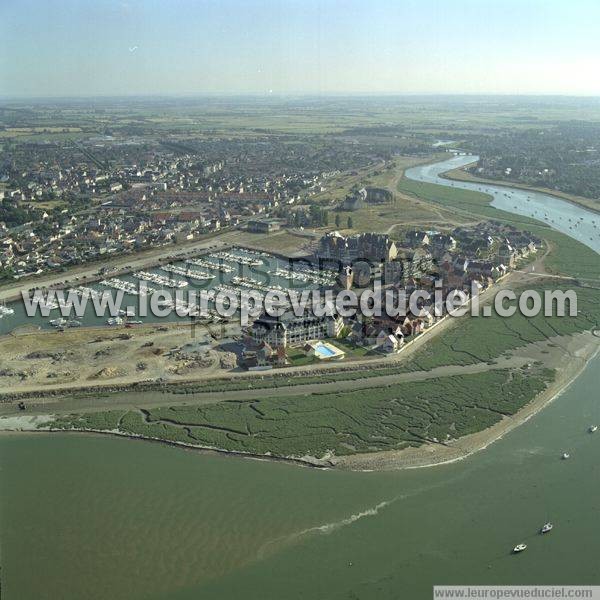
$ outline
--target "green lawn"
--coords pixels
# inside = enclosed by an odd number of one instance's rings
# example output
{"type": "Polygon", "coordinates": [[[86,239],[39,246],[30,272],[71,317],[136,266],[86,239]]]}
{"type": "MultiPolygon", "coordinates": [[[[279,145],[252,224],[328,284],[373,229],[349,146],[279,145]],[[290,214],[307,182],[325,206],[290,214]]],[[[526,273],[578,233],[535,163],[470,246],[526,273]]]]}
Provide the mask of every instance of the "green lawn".
{"type": "Polygon", "coordinates": [[[356,345],[344,339],[340,338],[334,338],[327,341],[345,352],[347,358],[362,358],[369,352],[369,348],[364,346],[356,345]]]}
{"type": "Polygon", "coordinates": [[[289,348],[287,352],[287,356],[291,366],[304,366],[312,364],[318,362],[318,359],[314,356],[305,352],[299,348],[289,348]]]}

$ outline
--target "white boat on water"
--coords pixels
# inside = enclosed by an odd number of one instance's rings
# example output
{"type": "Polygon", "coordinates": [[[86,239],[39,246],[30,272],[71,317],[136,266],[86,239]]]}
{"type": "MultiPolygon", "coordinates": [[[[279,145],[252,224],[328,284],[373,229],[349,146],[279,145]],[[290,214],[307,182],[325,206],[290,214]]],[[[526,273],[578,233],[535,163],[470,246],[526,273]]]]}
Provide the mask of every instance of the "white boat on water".
{"type": "Polygon", "coordinates": [[[116,316],[118,317],[111,317],[107,320],[107,324],[112,326],[116,325],[120,325],[124,322],[123,318],[116,316]]]}
{"type": "Polygon", "coordinates": [[[100,281],[101,285],[119,290],[132,295],[139,295],[139,291],[137,286],[130,282],[116,278],[112,278],[100,281]]]}
{"type": "Polygon", "coordinates": [[[209,270],[216,271],[224,273],[231,273],[235,271],[233,267],[223,264],[218,264],[202,259],[187,259],[186,261],[187,263],[202,267],[209,270]]]}
{"type": "Polygon", "coordinates": [[[150,281],[159,285],[167,287],[180,289],[189,285],[187,281],[185,281],[167,277],[157,274],[144,271],[139,271],[132,274],[135,277],[142,280],[150,281]]]}
{"type": "Polygon", "coordinates": [[[546,522],[542,527],[540,531],[541,534],[543,534],[547,533],[553,529],[553,524],[549,522],[546,522]]]}
{"type": "Polygon", "coordinates": [[[209,258],[215,259],[219,259],[248,266],[260,266],[264,264],[264,261],[260,259],[237,255],[226,251],[220,251],[209,255],[209,258]]]}
{"type": "Polygon", "coordinates": [[[67,319],[63,318],[57,318],[55,319],[51,319],[49,322],[52,326],[57,327],[63,327],[68,323],[67,319]]]}
{"type": "Polygon", "coordinates": [[[178,275],[184,276],[195,280],[202,281],[206,281],[214,279],[214,275],[205,271],[201,271],[195,270],[189,268],[179,267],[175,265],[168,264],[160,267],[162,270],[178,275]]]}
{"type": "Polygon", "coordinates": [[[14,309],[8,307],[4,304],[0,304],[0,318],[14,314],[14,309]]]}
{"type": "Polygon", "coordinates": [[[565,453],[562,454],[562,459],[565,460],[570,458],[570,454],[565,452],[565,453]]]}
{"type": "Polygon", "coordinates": [[[597,425],[591,425],[588,431],[591,433],[595,433],[597,431],[598,427],[597,425]]]}
{"type": "Polygon", "coordinates": [[[524,551],[527,547],[527,545],[522,543],[520,544],[519,544],[513,548],[513,553],[519,553],[524,551]]]}

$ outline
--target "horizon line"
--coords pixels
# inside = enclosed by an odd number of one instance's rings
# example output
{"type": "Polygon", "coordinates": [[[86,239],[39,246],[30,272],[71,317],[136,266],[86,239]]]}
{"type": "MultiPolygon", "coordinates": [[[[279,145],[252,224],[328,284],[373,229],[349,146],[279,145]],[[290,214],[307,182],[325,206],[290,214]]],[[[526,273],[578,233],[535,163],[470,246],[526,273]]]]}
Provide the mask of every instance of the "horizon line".
{"type": "Polygon", "coordinates": [[[167,93],[146,93],[116,94],[108,93],[71,95],[73,94],[46,95],[0,94],[0,101],[65,100],[126,99],[207,99],[230,98],[275,99],[297,98],[318,99],[345,98],[414,98],[418,97],[437,98],[551,98],[574,99],[600,99],[600,93],[588,94],[572,94],[553,92],[525,93],[509,92],[366,92],[288,92],[276,93],[254,92],[201,92],[167,93]]]}

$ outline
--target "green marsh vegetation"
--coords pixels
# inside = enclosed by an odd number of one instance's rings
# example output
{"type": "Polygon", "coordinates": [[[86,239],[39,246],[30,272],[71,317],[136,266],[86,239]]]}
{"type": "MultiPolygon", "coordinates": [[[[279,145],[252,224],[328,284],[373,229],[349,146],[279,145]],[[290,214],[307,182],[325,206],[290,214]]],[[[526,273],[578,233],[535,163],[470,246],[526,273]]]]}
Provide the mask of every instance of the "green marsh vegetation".
{"type": "Polygon", "coordinates": [[[445,377],[419,382],[408,382],[365,390],[223,402],[201,406],[181,406],[125,411],[109,411],[59,417],[52,425],[58,429],[72,429],[117,430],[121,433],[244,453],[300,457],[307,455],[321,457],[330,452],[340,455],[398,449],[430,443],[442,442],[482,430],[515,413],[544,389],[553,379],[553,371],[536,366],[528,374],[520,370],[492,370],[486,373],[445,377]]]}

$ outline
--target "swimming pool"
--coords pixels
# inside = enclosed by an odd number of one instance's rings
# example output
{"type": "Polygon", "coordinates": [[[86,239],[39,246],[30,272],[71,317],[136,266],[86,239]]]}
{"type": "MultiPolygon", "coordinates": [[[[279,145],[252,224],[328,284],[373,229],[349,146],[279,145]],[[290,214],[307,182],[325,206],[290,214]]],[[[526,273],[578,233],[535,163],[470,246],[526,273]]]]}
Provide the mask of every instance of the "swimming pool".
{"type": "Polygon", "coordinates": [[[332,357],[336,355],[336,352],[332,349],[327,346],[322,344],[317,344],[319,345],[315,345],[314,349],[316,354],[324,358],[328,358],[332,357]]]}

